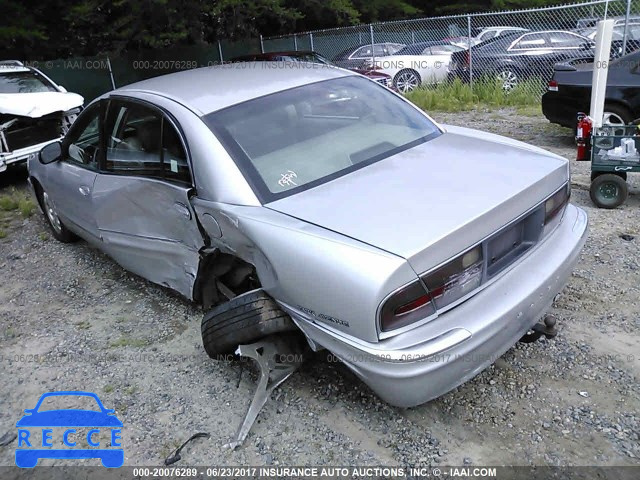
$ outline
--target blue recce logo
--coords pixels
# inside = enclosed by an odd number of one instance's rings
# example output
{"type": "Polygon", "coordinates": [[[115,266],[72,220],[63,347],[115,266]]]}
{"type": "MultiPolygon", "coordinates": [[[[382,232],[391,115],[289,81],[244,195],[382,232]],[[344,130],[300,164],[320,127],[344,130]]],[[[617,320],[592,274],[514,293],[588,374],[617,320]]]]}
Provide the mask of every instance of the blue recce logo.
{"type": "Polygon", "coordinates": [[[40,458],[65,459],[85,459],[100,458],[103,465],[108,468],[116,468],[122,466],[124,462],[124,452],[122,448],[102,448],[98,436],[104,429],[110,430],[110,447],[121,447],[121,432],[122,422],[116,417],[113,409],[106,409],[95,393],[78,391],[48,392],[42,395],[34,408],[25,410],[26,415],[17,422],[18,432],[18,444],[15,454],[15,462],[18,467],[25,468],[34,468],[40,458]],[[78,409],[65,409],[38,411],[46,398],[61,396],[74,397],[89,397],[94,399],[100,411],[78,409]],[[69,449],[61,449],[53,448],[52,433],[52,427],[66,427],[62,436],[63,444],[69,449]],[[76,448],[78,436],[76,428],[88,428],[92,428],[83,437],[90,448],[76,448]]]}

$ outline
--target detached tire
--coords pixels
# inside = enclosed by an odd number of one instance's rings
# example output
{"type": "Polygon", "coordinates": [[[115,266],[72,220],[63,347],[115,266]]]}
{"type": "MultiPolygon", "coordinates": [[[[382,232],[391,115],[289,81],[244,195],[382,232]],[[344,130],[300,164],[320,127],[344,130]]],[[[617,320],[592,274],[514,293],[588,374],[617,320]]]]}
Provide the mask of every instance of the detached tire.
{"type": "Polygon", "coordinates": [[[229,301],[210,310],[203,318],[201,329],[204,348],[208,355],[214,359],[221,355],[233,353],[238,345],[254,342],[269,335],[298,330],[288,315],[280,309],[271,297],[262,290],[256,290],[238,296],[229,301]]]}
{"type": "Polygon", "coordinates": [[[605,174],[597,176],[592,182],[590,189],[590,196],[593,202],[597,207],[607,209],[614,209],[624,203],[628,195],[628,186],[624,179],[617,175],[613,174],[605,174]]]}

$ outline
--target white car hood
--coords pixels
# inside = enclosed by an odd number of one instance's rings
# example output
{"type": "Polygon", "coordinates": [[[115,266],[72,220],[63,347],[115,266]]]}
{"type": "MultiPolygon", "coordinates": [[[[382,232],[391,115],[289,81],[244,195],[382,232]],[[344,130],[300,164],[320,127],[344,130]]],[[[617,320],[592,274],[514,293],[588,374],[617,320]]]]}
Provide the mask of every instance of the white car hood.
{"type": "Polygon", "coordinates": [[[62,112],[67,111],[82,105],[84,101],[83,97],[75,93],[63,92],[36,92],[34,93],[22,93],[0,94],[0,113],[5,114],[34,118],[38,118],[54,112],[62,112]]]}

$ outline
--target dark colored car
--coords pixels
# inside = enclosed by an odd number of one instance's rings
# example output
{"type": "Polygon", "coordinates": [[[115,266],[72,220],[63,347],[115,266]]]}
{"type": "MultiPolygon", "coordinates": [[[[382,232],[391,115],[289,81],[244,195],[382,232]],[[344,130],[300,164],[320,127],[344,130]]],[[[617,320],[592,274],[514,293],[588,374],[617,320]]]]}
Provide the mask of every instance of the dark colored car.
{"type": "Polygon", "coordinates": [[[361,68],[366,64],[371,64],[373,59],[386,56],[393,55],[405,46],[405,44],[388,42],[386,43],[371,43],[352,46],[336,55],[333,59],[333,63],[337,66],[348,69],[357,69],[361,68]]]}
{"type": "MultiPolygon", "coordinates": [[[[552,122],[570,128],[576,128],[578,112],[589,112],[592,86],[593,63],[573,65],[569,64],[556,64],[552,79],[549,83],[549,90],[542,98],[542,107],[544,115],[552,122]]],[[[629,124],[635,119],[640,117],[640,51],[612,61],[609,67],[608,78],[605,101],[605,123],[614,124],[629,124]]]]}
{"type": "MultiPolygon", "coordinates": [[[[231,60],[231,62],[270,61],[281,61],[308,62],[332,66],[336,65],[318,53],[313,51],[284,51],[282,52],[272,52],[252,54],[236,57],[231,60]]],[[[363,69],[351,68],[349,69],[367,77],[387,87],[392,88],[392,77],[384,73],[363,69]]]]}
{"type": "MultiPolygon", "coordinates": [[[[555,30],[545,31],[509,34],[491,39],[472,48],[473,77],[494,77],[501,81],[505,90],[510,90],[525,78],[534,76],[549,79],[556,63],[578,58],[593,57],[593,43],[587,38],[572,32],[555,30]]],[[[470,59],[469,50],[453,54],[450,69],[450,78],[458,77],[468,82],[470,75],[470,59]]]]}

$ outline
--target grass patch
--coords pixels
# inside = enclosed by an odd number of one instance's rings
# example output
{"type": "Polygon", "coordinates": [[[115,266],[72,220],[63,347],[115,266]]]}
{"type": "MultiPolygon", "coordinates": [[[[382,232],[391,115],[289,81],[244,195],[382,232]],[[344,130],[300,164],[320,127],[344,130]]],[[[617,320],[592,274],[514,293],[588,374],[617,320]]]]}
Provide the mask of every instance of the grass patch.
{"type": "Polygon", "coordinates": [[[106,393],[111,393],[114,389],[113,385],[109,384],[108,384],[104,386],[103,391],[106,393]]]}
{"type": "Polygon", "coordinates": [[[126,387],[125,391],[128,395],[132,395],[136,393],[138,389],[137,388],[137,387],[133,385],[126,387]]]}
{"type": "Polygon", "coordinates": [[[522,82],[509,92],[504,91],[499,81],[481,80],[474,82],[473,88],[459,79],[449,82],[432,87],[420,88],[406,94],[406,98],[425,111],[433,111],[454,112],[477,109],[482,107],[501,108],[509,107],[526,108],[539,107],[541,87],[538,81],[526,81],[522,82]]]}
{"type": "Polygon", "coordinates": [[[13,187],[8,194],[0,196],[0,210],[8,212],[18,211],[23,218],[29,218],[33,213],[36,206],[28,192],[20,192],[13,187]]]}
{"type": "Polygon", "coordinates": [[[90,328],[91,324],[87,321],[82,321],[75,324],[78,329],[85,330],[90,328]]]}
{"type": "Polygon", "coordinates": [[[144,347],[148,345],[148,341],[141,339],[136,339],[129,337],[122,337],[116,341],[111,343],[110,346],[115,348],[118,347],[127,347],[127,346],[139,348],[144,347]]]}
{"type": "Polygon", "coordinates": [[[47,241],[49,238],[48,234],[44,232],[40,232],[42,233],[39,233],[38,238],[42,241],[47,241]]]}
{"type": "Polygon", "coordinates": [[[0,239],[6,238],[7,234],[4,230],[0,229],[0,239]]]}

